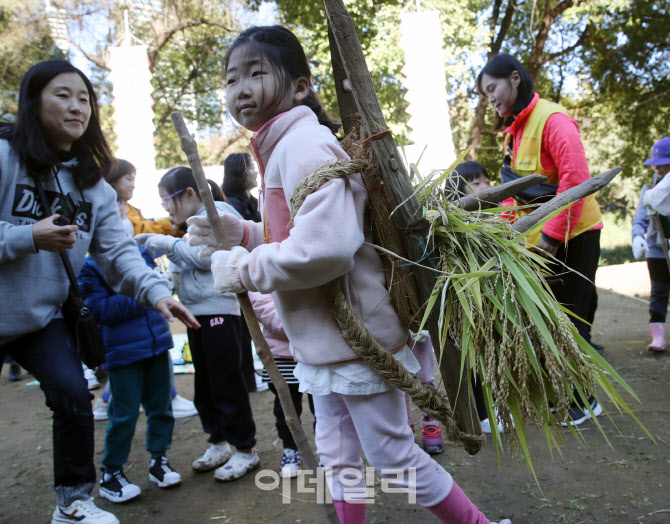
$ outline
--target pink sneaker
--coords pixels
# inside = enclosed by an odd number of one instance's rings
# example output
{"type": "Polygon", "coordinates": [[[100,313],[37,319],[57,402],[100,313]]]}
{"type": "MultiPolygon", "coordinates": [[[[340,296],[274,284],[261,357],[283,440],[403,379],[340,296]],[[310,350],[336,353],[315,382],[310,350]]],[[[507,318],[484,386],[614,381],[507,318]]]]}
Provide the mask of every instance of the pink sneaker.
{"type": "Polygon", "coordinates": [[[422,437],[424,450],[429,454],[432,455],[440,454],[444,452],[444,442],[441,433],[439,422],[431,417],[427,413],[422,413],[422,437]]]}

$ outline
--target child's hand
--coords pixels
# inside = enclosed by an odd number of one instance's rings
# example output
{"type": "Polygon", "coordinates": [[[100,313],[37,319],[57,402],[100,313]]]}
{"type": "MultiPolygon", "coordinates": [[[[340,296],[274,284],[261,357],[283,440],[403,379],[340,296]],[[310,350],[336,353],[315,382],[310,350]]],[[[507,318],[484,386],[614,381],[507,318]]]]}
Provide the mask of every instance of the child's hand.
{"type": "Polygon", "coordinates": [[[212,260],[211,269],[216,289],[222,293],[228,292],[241,293],[247,291],[240,279],[239,268],[241,261],[245,258],[249,256],[249,252],[244,248],[237,246],[228,251],[219,250],[212,254],[212,260]]]}
{"type": "Polygon", "coordinates": [[[200,328],[201,326],[191,312],[182,304],[178,301],[170,297],[166,297],[157,301],[155,305],[155,309],[162,314],[169,322],[173,322],[175,316],[184,323],[187,327],[194,329],[200,328]]]}
{"type": "MultiPolygon", "coordinates": [[[[207,246],[199,254],[201,259],[207,258],[219,248],[209,221],[206,216],[193,216],[187,219],[188,228],[188,232],[190,236],[189,245],[194,246],[202,245],[207,246]]],[[[243,241],[245,232],[243,223],[233,215],[228,213],[219,215],[220,222],[223,229],[231,246],[239,246],[243,241]]]]}
{"type": "Polygon", "coordinates": [[[154,257],[158,257],[164,254],[172,252],[173,245],[179,240],[171,236],[159,234],[150,234],[146,233],[144,234],[140,234],[134,237],[136,243],[151,252],[154,257]]]}

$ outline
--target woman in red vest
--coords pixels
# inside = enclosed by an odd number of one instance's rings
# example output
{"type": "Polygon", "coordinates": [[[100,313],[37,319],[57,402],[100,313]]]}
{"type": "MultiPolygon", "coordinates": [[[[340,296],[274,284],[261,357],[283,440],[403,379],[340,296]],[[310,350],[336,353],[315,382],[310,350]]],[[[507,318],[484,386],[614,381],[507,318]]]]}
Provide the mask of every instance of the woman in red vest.
{"type": "MultiPolygon", "coordinates": [[[[561,105],[542,99],[534,90],[534,82],[527,70],[515,57],[501,53],[491,59],[478,75],[477,84],[480,91],[486,97],[497,112],[496,130],[504,127],[506,156],[500,176],[523,176],[539,173],[548,177],[547,183],[537,190],[508,201],[505,205],[526,205],[539,204],[588,179],[590,172],[576,123],[561,105]]],[[[566,271],[562,265],[556,264],[554,268],[556,275],[547,280],[557,300],[586,322],[570,317],[584,339],[591,343],[590,325],[593,321],[597,304],[597,295],[594,282],[600,251],[600,231],[603,225],[596,199],[592,195],[573,204],[545,223],[541,229],[527,236],[528,242],[574,271],[566,271]]],[[[571,423],[577,425],[602,412],[602,408],[594,399],[590,399],[591,410],[584,406],[574,406],[570,413],[571,423]]],[[[514,210],[518,218],[532,211],[532,207],[514,210]]]]}

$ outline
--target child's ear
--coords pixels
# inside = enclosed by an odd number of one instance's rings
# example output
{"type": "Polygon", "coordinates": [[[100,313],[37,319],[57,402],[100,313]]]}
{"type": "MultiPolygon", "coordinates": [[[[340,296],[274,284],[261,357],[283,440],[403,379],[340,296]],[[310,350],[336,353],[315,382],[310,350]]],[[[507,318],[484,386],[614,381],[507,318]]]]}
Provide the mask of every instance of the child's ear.
{"type": "Polygon", "coordinates": [[[294,86],[295,86],[294,101],[295,103],[299,103],[309,96],[310,92],[311,92],[309,80],[304,77],[300,77],[295,81],[294,86]]]}
{"type": "Polygon", "coordinates": [[[190,187],[189,186],[186,190],[186,193],[188,200],[192,200],[196,195],[196,193],[194,189],[190,187]]]}

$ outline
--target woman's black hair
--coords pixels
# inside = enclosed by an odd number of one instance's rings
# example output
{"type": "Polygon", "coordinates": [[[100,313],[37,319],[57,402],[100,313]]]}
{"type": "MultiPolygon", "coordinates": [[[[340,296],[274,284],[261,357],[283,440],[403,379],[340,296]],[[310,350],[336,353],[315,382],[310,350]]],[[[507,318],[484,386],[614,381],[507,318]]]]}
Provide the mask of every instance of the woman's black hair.
{"type": "Polygon", "coordinates": [[[446,181],[445,193],[448,198],[459,198],[465,196],[465,189],[468,183],[472,182],[483,176],[490,179],[486,168],[481,164],[475,161],[468,161],[458,164],[453,172],[449,176],[446,181]]]}
{"type": "MultiPolygon", "coordinates": [[[[162,177],[157,186],[164,188],[169,195],[185,189],[192,188],[197,196],[200,198],[199,191],[191,168],[183,166],[179,166],[168,170],[162,177]]],[[[215,201],[226,201],[221,189],[215,181],[207,180],[211,190],[215,201]]],[[[177,200],[182,194],[174,196],[177,200]]]]}
{"type": "MultiPolygon", "coordinates": [[[[534,95],[534,82],[530,74],[520,61],[508,54],[498,54],[489,60],[477,77],[477,87],[479,91],[483,96],[487,96],[482,87],[481,82],[484,74],[499,79],[505,79],[509,81],[510,77],[515,70],[519,73],[520,81],[517,90],[517,98],[512,110],[512,115],[517,115],[526,107],[530,104],[534,95]]],[[[514,117],[501,117],[497,115],[494,129],[497,130],[510,123],[514,117]]]]}
{"type": "Polygon", "coordinates": [[[50,141],[39,119],[38,113],[43,89],[55,76],[66,73],[75,73],[80,76],[87,88],[91,112],[88,125],[83,135],[72,144],[71,153],[79,162],[73,169],[74,179],[80,189],[90,188],[98,182],[109,170],[113,163],[113,155],[100,127],[98,102],[92,85],[84,73],[65,60],[48,60],[34,65],[26,72],[21,81],[18,112],[14,123],[4,124],[0,130],[0,137],[9,141],[12,148],[26,166],[30,174],[43,177],[49,176],[53,168],[61,165],[62,153],[50,141]]]}
{"type": "Polygon", "coordinates": [[[238,48],[246,45],[251,52],[256,51],[274,67],[280,87],[273,103],[275,106],[280,104],[285,93],[289,92],[290,85],[296,80],[303,77],[309,81],[310,94],[300,103],[312,109],[321,124],[329,128],[335,134],[341,126],[338,122],[332,120],[323,107],[312,85],[312,77],[308,61],[303,48],[296,36],[290,30],[278,25],[272,26],[260,26],[252,27],[242,32],[228,49],[224,57],[223,66],[223,73],[225,77],[231,53],[238,48]]]}
{"type": "Polygon", "coordinates": [[[126,160],[122,159],[115,159],[114,164],[110,171],[106,174],[105,178],[107,182],[111,184],[120,178],[130,173],[136,172],[136,167],[130,162],[126,160]]]}
{"type": "Polygon", "coordinates": [[[247,191],[245,174],[246,176],[247,167],[252,161],[250,153],[233,153],[226,158],[223,165],[224,169],[224,175],[222,187],[224,193],[229,195],[239,193],[244,193],[247,191]]]}

